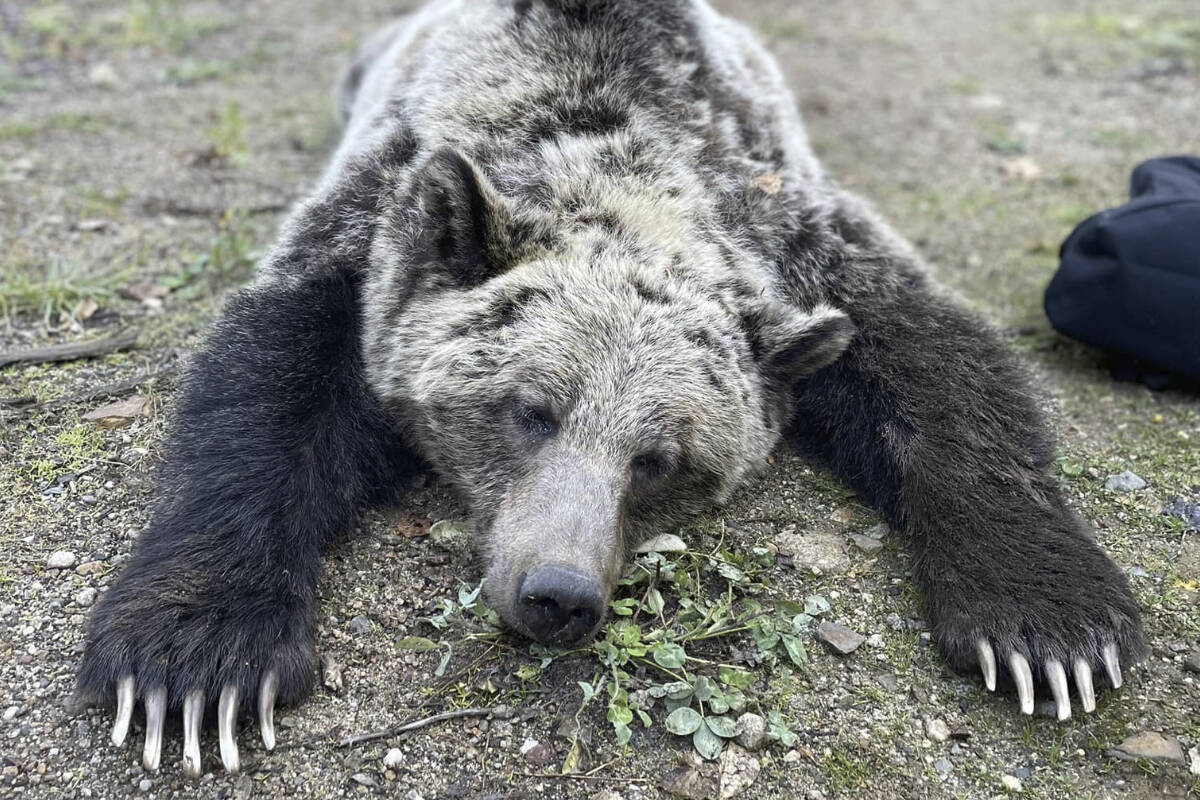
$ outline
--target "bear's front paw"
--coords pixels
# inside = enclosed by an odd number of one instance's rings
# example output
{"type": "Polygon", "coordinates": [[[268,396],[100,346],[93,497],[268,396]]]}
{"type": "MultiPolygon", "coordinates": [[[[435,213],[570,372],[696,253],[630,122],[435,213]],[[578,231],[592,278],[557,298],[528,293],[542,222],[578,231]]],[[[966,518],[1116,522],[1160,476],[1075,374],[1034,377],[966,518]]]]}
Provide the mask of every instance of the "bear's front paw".
{"type": "Polygon", "coordinates": [[[205,712],[216,708],[221,758],[226,769],[233,772],[240,768],[235,726],[241,710],[256,709],[265,748],[275,745],[273,718],[276,701],[293,702],[310,690],[314,671],[312,593],[297,592],[284,571],[281,582],[264,569],[254,581],[240,580],[238,570],[151,568],[132,565],[105,595],[93,613],[74,698],[76,705],[117,703],[112,742],[119,747],[125,740],[137,699],[145,705],[146,731],[142,762],[148,771],[159,767],[165,718],[170,711],[182,710],[184,737],[183,770],[190,778],[201,775],[200,735],[205,712]]]}
{"type": "Polygon", "coordinates": [[[981,536],[952,551],[926,555],[921,571],[939,648],[950,664],[961,671],[981,670],[987,689],[995,691],[999,677],[1007,677],[1016,688],[1022,713],[1033,714],[1036,687],[1048,688],[1055,702],[1059,721],[1071,715],[1070,682],[1085,713],[1095,710],[1095,676],[1103,671],[1113,689],[1122,686],[1122,667],[1141,659],[1145,650],[1139,611],[1124,575],[1091,540],[1080,522],[1065,510],[1054,523],[1033,534],[981,536]]]}

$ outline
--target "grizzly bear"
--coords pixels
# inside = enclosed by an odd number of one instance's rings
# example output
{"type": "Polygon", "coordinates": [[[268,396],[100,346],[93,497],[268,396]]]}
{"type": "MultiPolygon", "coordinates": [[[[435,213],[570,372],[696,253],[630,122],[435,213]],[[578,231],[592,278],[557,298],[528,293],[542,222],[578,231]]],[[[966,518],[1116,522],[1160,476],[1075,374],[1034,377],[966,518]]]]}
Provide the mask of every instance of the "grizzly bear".
{"type": "Polygon", "coordinates": [[[265,745],[274,746],[274,704],[297,702],[312,686],[321,549],[351,526],[356,510],[392,499],[406,476],[429,468],[460,492],[480,534],[487,598],[510,627],[536,640],[562,645],[584,641],[600,626],[629,545],[725,498],[764,467],[773,448],[785,441],[853,487],[906,539],[940,652],[955,669],[981,670],[988,689],[1010,678],[1028,715],[1037,685],[1047,687],[1062,719],[1070,714],[1069,675],[1084,711],[1092,711],[1097,671],[1114,687],[1144,648],[1138,609],[1122,572],[1101,552],[1047,470],[1055,449],[1028,373],[992,330],[933,281],[913,249],[861,202],[826,177],[809,147],[795,104],[773,61],[747,30],[696,0],[436,0],[368,41],[341,84],[345,136],[313,193],[293,211],[252,285],[234,296],[192,364],[179,396],[156,508],[123,571],[92,613],[76,696],[117,704],[113,742],[122,743],[138,698],[146,707],[145,768],[158,768],[165,714],[183,711],[186,774],[200,774],[199,729],[215,704],[224,766],[237,769],[236,718],[256,708],[265,745]]]}

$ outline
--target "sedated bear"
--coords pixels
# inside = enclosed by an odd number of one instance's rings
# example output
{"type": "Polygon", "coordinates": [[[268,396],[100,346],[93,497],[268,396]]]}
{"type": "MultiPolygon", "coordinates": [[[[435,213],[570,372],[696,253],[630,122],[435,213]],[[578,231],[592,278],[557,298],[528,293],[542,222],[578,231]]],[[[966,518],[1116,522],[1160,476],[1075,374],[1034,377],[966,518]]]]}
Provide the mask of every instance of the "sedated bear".
{"type": "Polygon", "coordinates": [[[183,711],[185,773],[200,774],[199,732],[204,713],[216,707],[223,765],[237,770],[236,718],[255,708],[266,747],[274,746],[273,708],[302,698],[313,682],[317,583],[323,546],[350,527],[357,509],[392,498],[405,475],[431,468],[460,492],[480,531],[488,599],[512,629],[544,642],[584,641],[600,625],[628,545],[724,498],[759,469],[783,440],[855,487],[908,542],[940,651],[955,669],[981,671],[989,690],[1007,674],[1027,715],[1037,686],[1049,688],[1061,719],[1070,714],[1069,675],[1083,709],[1093,710],[1095,674],[1118,688],[1122,669],[1145,652],[1139,612],[1122,572],[1101,552],[1046,470],[1054,449],[1027,372],[991,330],[933,282],[908,243],[821,172],[775,63],[748,31],[697,0],[437,0],[368,40],[344,78],[339,103],[346,133],[317,189],[293,211],[252,285],[235,295],[192,364],[179,397],[156,508],[127,565],[92,613],[76,691],[81,702],[118,702],[112,740],[121,744],[139,698],[146,709],[145,767],[158,768],[165,715],[183,711]]]}

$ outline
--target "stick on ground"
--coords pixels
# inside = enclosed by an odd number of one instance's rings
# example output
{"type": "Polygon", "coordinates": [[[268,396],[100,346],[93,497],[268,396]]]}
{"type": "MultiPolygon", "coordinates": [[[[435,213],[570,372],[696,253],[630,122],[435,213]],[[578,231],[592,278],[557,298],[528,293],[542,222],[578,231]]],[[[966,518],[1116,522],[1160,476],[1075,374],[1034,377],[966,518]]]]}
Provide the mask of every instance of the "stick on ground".
{"type": "Polygon", "coordinates": [[[0,368],[19,363],[33,364],[74,360],[84,358],[90,358],[129,349],[136,343],[139,333],[133,329],[126,329],[110,336],[79,342],[72,342],[4,353],[0,353],[0,368]]]}
{"type": "Polygon", "coordinates": [[[360,734],[344,738],[339,741],[339,747],[345,747],[411,732],[441,722],[460,718],[493,716],[504,718],[511,716],[513,712],[511,708],[503,705],[489,708],[470,708],[441,713],[383,730],[360,734]]]}

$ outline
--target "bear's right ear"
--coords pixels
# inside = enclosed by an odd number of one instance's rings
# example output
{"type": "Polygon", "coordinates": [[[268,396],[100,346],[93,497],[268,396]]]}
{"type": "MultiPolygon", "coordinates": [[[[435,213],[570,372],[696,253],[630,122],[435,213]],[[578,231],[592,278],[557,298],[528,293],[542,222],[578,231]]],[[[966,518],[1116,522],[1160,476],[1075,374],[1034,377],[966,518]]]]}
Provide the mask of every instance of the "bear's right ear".
{"type": "Polygon", "coordinates": [[[436,282],[464,288],[473,288],[511,267],[515,215],[507,200],[500,195],[475,165],[460,153],[447,146],[434,152],[413,174],[408,195],[400,211],[406,219],[412,255],[422,262],[420,269],[437,271],[441,279],[436,282]]]}
{"type": "Polygon", "coordinates": [[[855,325],[844,312],[824,304],[807,311],[767,299],[743,312],[742,321],[753,354],[765,377],[776,386],[788,386],[837,360],[847,348],[856,333],[855,325]]]}

